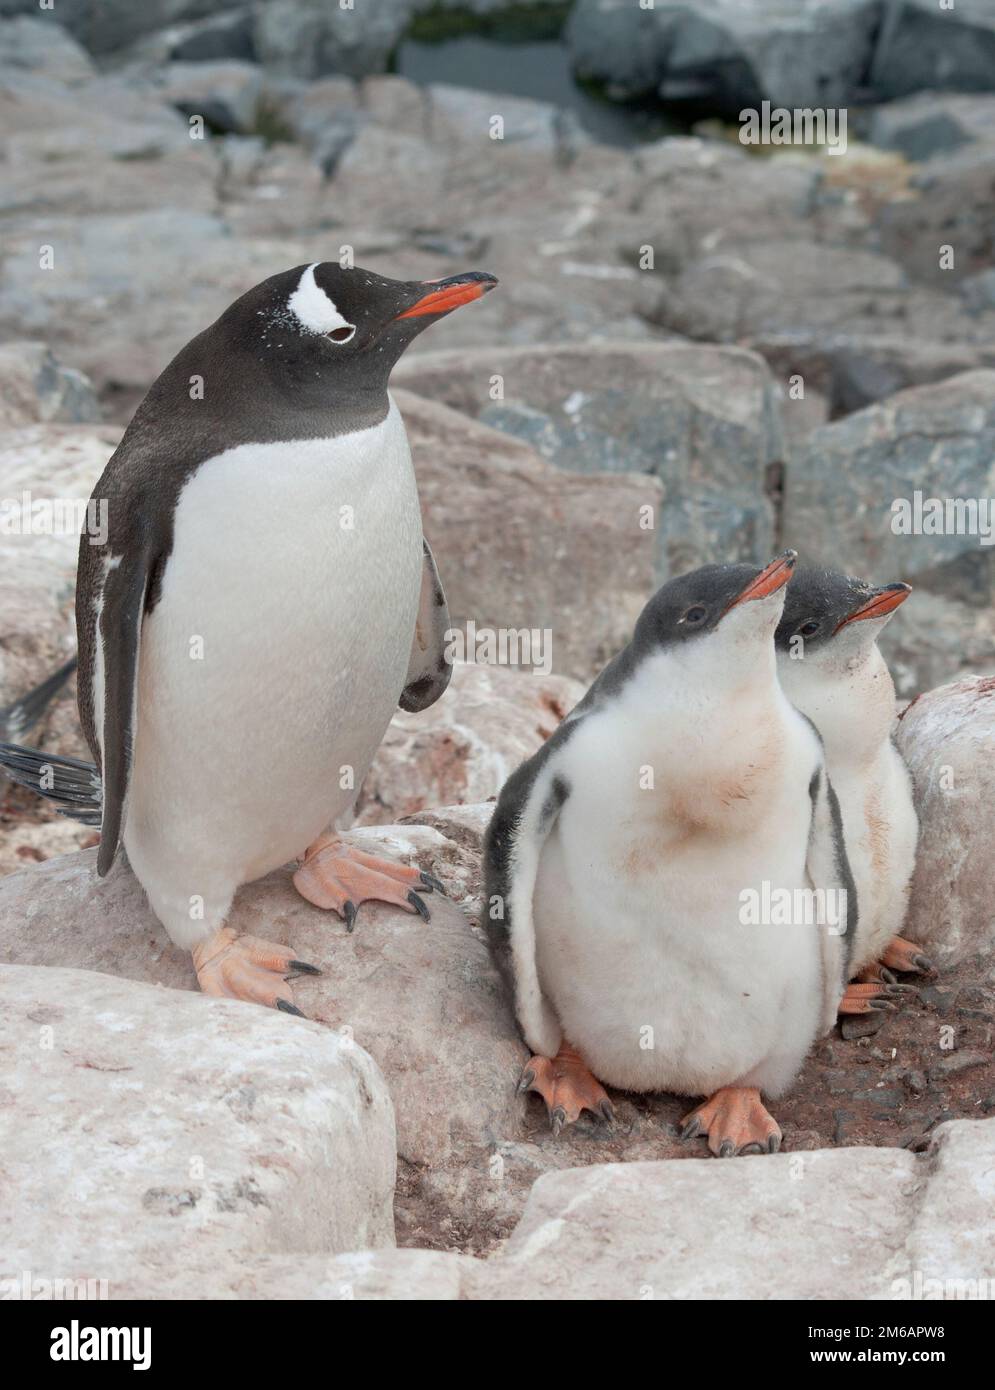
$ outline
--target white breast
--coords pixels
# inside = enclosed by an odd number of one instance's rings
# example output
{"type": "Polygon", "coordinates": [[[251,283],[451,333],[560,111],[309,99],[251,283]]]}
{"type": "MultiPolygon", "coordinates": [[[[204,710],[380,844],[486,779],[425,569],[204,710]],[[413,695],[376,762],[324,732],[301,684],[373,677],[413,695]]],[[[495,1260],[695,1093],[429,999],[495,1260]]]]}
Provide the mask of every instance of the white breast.
{"type": "Polygon", "coordinates": [[[189,914],[189,897],[197,894],[215,905],[236,887],[297,856],[352,800],[392,715],[404,682],[417,608],[421,567],[421,522],[411,460],[402,420],[392,400],[388,417],[374,428],[333,439],[239,446],[201,465],[182,491],[176,511],[173,550],[165,571],[160,602],[143,625],[136,748],[124,841],[131,861],[165,925],[178,940],[175,917],[189,914]]]}
{"type": "Polygon", "coordinates": [[[807,887],[808,781],[816,744],[809,730],[784,703],[784,728],[768,717],[773,736],[756,764],[756,780],[740,779],[710,802],[717,780],[708,758],[719,741],[725,758],[755,735],[755,728],[702,728],[700,748],[685,746],[680,762],[702,770],[689,795],[670,796],[666,756],[655,753],[649,720],[632,718],[619,701],[616,715],[593,716],[571,739],[566,773],[571,792],[543,852],[535,897],[537,955],[541,984],[569,1037],[601,1080],[631,1089],[706,1094],[723,1084],[757,1084],[774,1094],[790,1080],[816,1032],[821,983],[818,936],[771,926],[744,926],[739,918],[740,892],[767,880],[777,888],[807,887]],[[656,767],[656,790],[640,789],[640,773],[647,764],[656,767]]]}

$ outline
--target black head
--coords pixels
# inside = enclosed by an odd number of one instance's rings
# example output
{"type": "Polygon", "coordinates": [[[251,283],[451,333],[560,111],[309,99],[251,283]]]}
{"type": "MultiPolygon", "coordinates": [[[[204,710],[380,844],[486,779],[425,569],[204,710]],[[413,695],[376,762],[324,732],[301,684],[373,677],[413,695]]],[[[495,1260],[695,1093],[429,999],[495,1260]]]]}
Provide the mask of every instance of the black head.
{"type": "Polygon", "coordinates": [[[661,587],[645,607],[636,625],[634,643],[639,652],[691,642],[715,631],[726,617],[735,610],[741,612],[755,601],[770,598],[781,591],[791,578],[796,558],[795,551],[786,551],[763,567],[748,564],[708,565],[669,581],[661,587]]]}
{"type": "Polygon", "coordinates": [[[207,332],[189,346],[223,360],[231,377],[245,382],[244,395],[284,395],[298,409],[338,407],[357,415],[353,428],[385,414],[389,374],[402,353],[423,330],[462,305],[482,297],[498,283],[488,272],[473,271],[428,282],[393,280],[358,267],[347,269],[332,261],[299,266],[268,278],[236,300],[207,332]]]}
{"type": "MultiPolygon", "coordinates": [[[[865,581],[830,570],[802,566],[798,568],[787,593],[783,614],[775,635],[775,644],[779,650],[792,652],[801,643],[805,651],[813,651],[827,644],[854,623],[887,617],[902,603],[911,591],[909,584],[895,583],[876,588],[865,581]]],[[[876,626],[865,633],[869,638],[878,631],[876,626]]]]}

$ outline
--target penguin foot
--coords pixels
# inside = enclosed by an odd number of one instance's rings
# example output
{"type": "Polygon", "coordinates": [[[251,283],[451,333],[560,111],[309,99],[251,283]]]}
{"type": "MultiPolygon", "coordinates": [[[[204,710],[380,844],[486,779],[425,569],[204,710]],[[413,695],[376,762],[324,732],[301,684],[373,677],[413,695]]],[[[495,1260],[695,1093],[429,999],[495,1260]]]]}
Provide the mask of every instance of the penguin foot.
{"type": "Polygon", "coordinates": [[[295,1006],[290,980],[300,975],[312,975],[321,973],[316,967],[295,959],[292,949],[247,935],[240,937],[232,927],[224,927],[193,949],[192,954],[201,990],[206,994],[255,1002],[303,1017],[301,1010],[295,1006]]]}
{"type": "Polygon", "coordinates": [[[750,1152],[776,1153],[780,1146],[782,1134],[777,1124],[761,1102],[759,1089],[754,1087],[723,1087],[716,1091],[708,1100],[684,1117],[681,1136],[683,1140],[707,1135],[709,1149],[717,1158],[729,1157],[750,1152]]]}
{"type": "Polygon", "coordinates": [[[557,1136],[565,1124],[574,1124],[584,1109],[590,1110],[610,1128],[614,1121],[614,1110],[608,1095],[580,1057],[579,1053],[567,1042],[563,1042],[554,1059],[534,1055],[525,1066],[518,1088],[520,1092],[536,1091],[545,1101],[553,1133],[557,1136]]]}
{"type": "Polygon", "coordinates": [[[871,1012],[894,1011],[897,1006],[895,1001],[897,997],[907,992],[907,987],[882,979],[873,979],[862,982],[852,983],[847,985],[838,1008],[838,1015],[853,1015],[871,1012]]]}
{"type": "Polygon", "coordinates": [[[895,936],[891,939],[881,957],[882,966],[901,972],[931,974],[935,972],[935,967],[919,946],[899,936],[895,936]]]}
{"type": "Polygon", "coordinates": [[[327,833],[308,847],[293,878],[294,885],[305,899],[322,909],[334,909],[344,918],[349,932],[353,931],[359,906],[367,900],[383,901],[420,915],[426,923],[432,917],[422,895],[435,891],[444,892],[443,886],[437,878],[416,868],[382,859],[345,844],[333,833],[327,833]]]}

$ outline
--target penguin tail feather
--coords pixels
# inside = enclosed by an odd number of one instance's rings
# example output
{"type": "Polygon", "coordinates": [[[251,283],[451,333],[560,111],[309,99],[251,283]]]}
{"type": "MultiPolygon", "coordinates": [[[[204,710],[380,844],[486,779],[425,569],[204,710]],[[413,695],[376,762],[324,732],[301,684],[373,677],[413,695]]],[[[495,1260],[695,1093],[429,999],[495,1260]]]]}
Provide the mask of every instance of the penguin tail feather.
{"type": "Polygon", "coordinates": [[[38,722],[50,702],[77,668],[77,658],[73,657],[58,670],[26,695],[0,709],[0,741],[4,742],[22,737],[38,722]]]}
{"type": "Polygon", "coordinates": [[[87,825],[100,826],[102,817],[102,781],[96,765],[82,760],[4,742],[0,744],[0,770],[12,781],[40,795],[54,804],[59,813],[87,825]]]}

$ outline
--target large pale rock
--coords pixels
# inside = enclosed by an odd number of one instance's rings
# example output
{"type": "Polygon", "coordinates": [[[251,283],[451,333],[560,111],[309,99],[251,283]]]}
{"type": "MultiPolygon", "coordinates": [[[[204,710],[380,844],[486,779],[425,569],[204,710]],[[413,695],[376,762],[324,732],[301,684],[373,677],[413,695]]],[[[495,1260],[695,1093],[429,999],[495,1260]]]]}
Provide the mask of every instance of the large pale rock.
{"type": "Polygon", "coordinates": [[[100,420],[100,408],[91,384],[84,374],[60,363],[45,343],[17,341],[0,345],[0,430],[40,422],[70,423],[93,422],[100,420]]]}
{"type": "Polygon", "coordinates": [[[992,910],[992,865],[995,854],[995,833],[991,812],[995,790],[995,663],[989,677],[969,677],[919,696],[904,713],[898,729],[898,746],[912,773],[921,828],[905,934],[923,945],[940,968],[980,955],[995,963],[995,915],[992,910]]]}
{"type": "Polygon", "coordinates": [[[155,90],[163,101],[176,108],[185,116],[201,115],[209,126],[227,132],[248,132],[256,127],[259,104],[263,93],[263,77],[259,68],[250,62],[228,60],[213,62],[176,62],[168,64],[156,76],[155,90]]]}
{"type": "Polygon", "coordinates": [[[693,100],[736,116],[742,106],[757,106],[764,99],[790,108],[845,104],[866,74],[879,12],[879,0],[700,0],[696,2],[660,0],[648,8],[618,0],[579,0],[566,29],[573,63],[582,75],[602,80],[621,95],[656,92],[668,101],[693,100]]]}
{"type": "Polygon", "coordinates": [[[941,5],[935,0],[884,0],[884,11],[870,76],[876,94],[888,99],[925,89],[938,89],[991,91],[995,86],[995,13],[987,0],[956,0],[955,4],[941,5]]]}
{"type": "Polygon", "coordinates": [[[341,1251],[393,1243],[394,1124],[385,1082],[371,1058],[348,1038],[309,1023],[233,1001],[209,999],[75,970],[4,966],[0,968],[0,1053],[3,1059],[0,1104],[6,1111],[0,1214],[0,1276],[9,1278],[28,1268],[35,1276],[114,1279],[117,1272],[132,1266],[149,1279],[176,1271],[192,1246],[203,1264],[241,1265],[259,1255],[341,1251]]]}
{"type": "MultiPolygon", "coordinates": [[[[94,70],[93,63],[84,49],[57,23],[53,22],[54,15],[44,19],[40,14],[38,3],[23,6],[24,15],[8,18],[4,17],[0,26],[0,68],[20,68],[32,71],[41,71],[67,81],[92,76],[94,70]]],[[[5,16],[5,11],[0,8],[0,16],[5,16]]]]}
{"type": "Polygon", "coordinates": [[[681,345],[617,344],[576,348],[553,345],[426,354],[398,364],[397,381],[524,440],[557,467],[577,472],[644,473],[658,477],[663,486],[663,507],[655,522],[660,577],[683,572],[709,560],[766,559],[773,545],[773,509],[766,492],[769,469],[784,457],[776,389],[763,360],[741,350],[681,345]],[[495,380],[500,382],[504,399],[493,400],[495,380]]]}
{"type": "Polygon", "coordinates": [[[528,628],[551,634],[554,672],[587,681],[629,640],[636,617],[654,588],[655,535],[640,524],[647,514],[659,517],[662,488],[657,479],[644,475],[570,475],[546,463],[523,443],[407,390],[394,392],[411,440],[425,527],[446,591],[453,628],[464,628],[472,618],[478,631],[528,628]]]}
{"type": "MultiPolygon", "coordinates": [[[[230,921],[239,930],[292,946],[297,957],[323,968],[322,976],[297,981],[294,997],[306,1015],[367,1050],[383,1070],[395,1109],[401,1176],[397,1211],[411,1244],[426,1223],[449,1244],[459,1232],[505,1230],[517,1214],[521,1189],[493,1181],[489,1166],[493,1142],[517,1131],[525,1105],[514,1089],[525,1055],[482,935],[451,900],[430,894],[431,921],[378,904],[364,903],[352,935],[338,916],[315,908],[296,893],[286,869],[239,890],[230,921]]],[[[173,947],[152,914],[141,888],[126,864],[119,861],[105,880],[95,878],[93,851],[84,851],[0,878],[0,961],[90,969],[186,991],[196,988],[190,955],[173,947]]],[[[410,859],[431,870],[448,860],[444,882],[461,872],[462,847],[447,856],[438,829],[402,826],[354,831],[349,839],[367,850],[410,859]],[[435,854],[422,854],[420,840],[435,844],[435,854]]],[[[273,1012],[273,1019],[292,1030],[296,1021],[273,1012]]]]}
{"type": "Polygon", "coordinates": [[[355,823],[368,825],[393,822],[428,808],[494,800],[513,771],[542,745],[585,692],[582,684],[569,678],[456,660],[449,688],[442,700],[420,714],[396,713],[360,792],[355,809],[355,823]]]}
{"type": "MultiPolygon", "coordinates": [[[[485,1261],[429,1250],[384,1249],[323,1258],[264,1255],[243,1266],[224,1264],[201,1269],[195,1251],[184,1254],[199,1297],[328,1300],[675,1300],[839,1299],[882,1301],[984,1298],[995,1270],[990,1214],[995,1195],[995,1120],[942,1123],[927,1154],[918,1156],[899,1148],[820,1150],[727,1162],[644,1162],[601,1164],[546,1174],[534,1184],[521,1219],[503,1250],[485,1261]]],[[[112,1297],[185,1297],[180,1270],[162,1273],[163,1283],[151,1284],[144,1270],[121,1270],[110,1292],[112,1297]]]]}
{"type": "Polygon", "coordinates": [[[524,1215],[500,1257],[474,1269],[469,1296],[490,1298],[645,1299],[827,1299],[840,1297],[880,1300],[908,1298],[927,1281],[989,1281],[995,1274],[995,1253],[988,1216],[995,1196],[995,1120],[942,1124],[925,1159],[899,1149],[819,1150],[730,1163],[675,1162],[601,1165],[542,1176],[533,1188],[524,1215]]]}
{"type": "Polygon", "coordinates": [[[814,431],[805,450],[793,460],[786,477],[782,526],[783,541],[804,551],[807,560],[846,569],[881,582],[903,579],[948,598],[987,608],[995,597],[995,547],[970,534],[958,534],[948,525],[942,535],[901,533],[893,503],[903,499],[912,507],[917,490],[925,499],[985,499],[993,492],[992,460],[995,455],[995,371],[978,369],[938,383],[906,390],[887,400],[814,431]]]}

